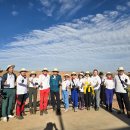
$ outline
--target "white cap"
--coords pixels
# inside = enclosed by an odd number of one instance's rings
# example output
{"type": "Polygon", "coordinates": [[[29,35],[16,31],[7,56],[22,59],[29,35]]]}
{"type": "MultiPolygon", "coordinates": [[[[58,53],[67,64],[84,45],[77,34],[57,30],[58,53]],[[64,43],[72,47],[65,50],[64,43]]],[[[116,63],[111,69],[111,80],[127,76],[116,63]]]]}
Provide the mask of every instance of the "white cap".
{"type": "Polygon", "coordinates": [[[90,74],[90,72],[88,71],[86,71],[86,74],[90,74]]]}
{"type": "Polygon", "coordinates": [[[68,76],[69,78],[69,74],[65,74],[64,77],[68,76]]]}
{"type": "Polygon", "coordinates": [[[21,68],[20,72],[28,72],[25,68],[21,68]]]}
{"type": "Polygon", "coordinates": [[[72,72],[71,75],[77,75],[76,72],[72,72]]]}
{"type": "Polygon", "coordinates": [[[59,72],[59,71],[56,67],[55,69],[54,67],[53,72],[59,72]]]}
{"type": "Polygon", "coordinates": [[[117,71],[124,71],[124,68],[123,67],[119,67],[117,71]]]}
{"type": "Polygon", "coordinates": [[[48,68],[43,68],[42,72],[43,71],[48,71],[48,68]]]}
{"type": "Polygon", "coordinates": [[[31,74],[36,74],[36,72],[35,71],[31,71],[30,75],[31,74]]]}
{"type": "Polygon", "coordinates": [[[3,71],[0,67],[0,72],[4,72],[3,71]]]}
{"type": "Polygon", "coordinates": [[[112,73],[111,72],[107,72],[106,75],[112,75],[112,73]]]}

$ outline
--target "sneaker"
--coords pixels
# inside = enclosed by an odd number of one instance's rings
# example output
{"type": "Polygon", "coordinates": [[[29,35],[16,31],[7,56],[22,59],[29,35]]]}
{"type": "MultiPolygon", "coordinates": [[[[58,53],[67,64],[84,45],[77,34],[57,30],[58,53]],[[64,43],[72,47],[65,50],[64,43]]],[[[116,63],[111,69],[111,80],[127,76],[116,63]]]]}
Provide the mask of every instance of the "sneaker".
{"type": "Polygon", "coordinates": [[[26,116],[28,115],[24,112],[23,111],[22,116],[26,116]]]}
{"type": "Polygon", "coordinates": [[[56,113],[57,115],[61,115],[61,110],[59,109],[57,109],[56,113]]]}
{"type": "Polygon", "coordinates": [[[8,118],[14,118],[14,116],[12,115],[8,115],[8,118]]]}
{"type": "Polygon", "coordinates": [[[69,110],[67,109],[66,108],[64,112],[67,112],[69,110]]]}
{"type": "Polygon", "coordinates": [[[48,114],[48,111],[46,110],[43,111],[44,114],[48,114]]]}
{"type": "Polygon", "coordinates": [[[95,111],[99,111],[99,107],[98,106],[95,110],[95,111]]]}
{"type": "Polygon", "coordinates": [[[25,118],[22,116],[16,116],[16,119],[21,120],[25,118]]]}
{"type": "Polygon", "coordinates": [[[7,120],[8,122],[7,117],[2,117],[2,121],[5,122],[7,122],[7,120]]]}
{"type": "Polygon", "coordinates": [[[77,108],[74,108],[74,112],[77,112],[77,108]]]}
{"type": "Polygon", "coordinates": [[[41,110],[40,113],[41,117],[43,114],[43,110],[41,110]]]}

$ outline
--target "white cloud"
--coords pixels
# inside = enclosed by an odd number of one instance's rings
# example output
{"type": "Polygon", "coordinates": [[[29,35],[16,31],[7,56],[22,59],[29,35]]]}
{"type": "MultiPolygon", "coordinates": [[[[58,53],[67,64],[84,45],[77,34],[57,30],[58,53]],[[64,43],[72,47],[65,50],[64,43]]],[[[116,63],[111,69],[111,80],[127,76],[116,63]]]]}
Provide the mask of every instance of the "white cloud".
{"type": "Polygon", "coordinates": [[[129,6],[130,8],[130,2],[127,2],[127,6],[129,6]]]}
{"type": "Polygon", "coordinates": [[[84,2],[86,2],[90,0],[85,1],[87,0],[40,0],[40,1],[42,5],[42,11],[48,16],[53,16],[55,14],[57,17],[58,20],[60,17],[67,15],[65,16],[70,16],[76,13],[80,8],[84,6],[84,2]]]}
{"type": "Polygon", "coordinates": [[[89,15],[80,19],[76,19],[69,23],[65,23],[61,25],[54,26],[44,30],[34,30],[27,34],[17,36],[14,41],[8,44],[4,47],[5,49],[0,51],[0,56],[1,62],[5,65],[12,63],[16,64],[17,68],[25,67],[29,69],[40,69],[46,66],[50,69],[57,67],[62,70],[78,71],[83,70],[92,70],[93,68],[97,68],[101,70],[111,71],[116,70],[118,66],[124,66],[128,71],[130,64],[129,60],[130,54],[130,16],[126,14],[120,16],[120,12],[116,11],[106,11],[105,13],[93,15],[89,15]]]}
{"type": "Polygon", "coordinates": [[[120,11],[125,11],[127,9],[126,6],[119,5],[115,8],[120,11]]]}
{"type": "Polygon", "coordinates": [[[14,10],[15,11],[13,11],[10,13],[14,16],[17,16],[19,13],[18,12],[14,10]]]}

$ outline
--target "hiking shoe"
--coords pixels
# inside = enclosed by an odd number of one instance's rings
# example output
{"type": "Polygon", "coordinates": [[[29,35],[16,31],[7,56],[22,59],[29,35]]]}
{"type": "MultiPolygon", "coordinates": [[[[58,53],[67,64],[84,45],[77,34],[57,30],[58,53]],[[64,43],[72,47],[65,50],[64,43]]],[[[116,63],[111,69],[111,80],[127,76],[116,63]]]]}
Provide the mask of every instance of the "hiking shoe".
{"type": "Polygon", "coordinates": [[[2,121],[5,122],[7,122],[7,120],[8,122],[7,117],[2,117],[2,121]]]}
{"type": "Polygon", "coordinates": [[[16,119],[20,120],[24,119],[23,116],[16,116],[16,119]]]}
{"type": "Polygon", "coordinates": [[[99,107],[98,106],[95,110],[95,111],[99,111],[99,107]]]}
{"type": "Polygon", "coordinates": [[[57,115],[61,115],[61,110],[59,109],[57,109],[56,113],[57,115]]]}
{"type": "Polygon", "coordinates": [[[43,114],[43,110],[41,110],[40,113],[41,117],[43,114]]]}
{"type": "Polygon", "coordinates": [[[12,115],[8,115],[8,118],[14,118],[14,116],[12,115]]]}
{"type": "Polygon", "coordinates": [[[46,110],[43,111],[44,114],[48,114],[48,111],[46,110]]]}

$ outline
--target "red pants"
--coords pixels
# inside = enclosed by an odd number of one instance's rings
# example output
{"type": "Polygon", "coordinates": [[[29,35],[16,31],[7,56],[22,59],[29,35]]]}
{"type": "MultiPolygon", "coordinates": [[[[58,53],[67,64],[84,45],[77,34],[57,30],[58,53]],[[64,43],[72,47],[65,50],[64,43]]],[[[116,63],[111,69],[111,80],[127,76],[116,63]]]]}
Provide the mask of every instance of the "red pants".
{"type": "Polygon", "coordinates": [[[22,116],[23,111],[24,113],[24,109],[26,98],[26,94],[19,94],[21,95],[17,95],[17,97],[16,104],[17,102],[16,107],[16,115],[18,116],[22,116]]]}
{"type": "Polygon", "coordinates": [[[48,89],[42,90],[40,90],[40,110],[46,110],[47,109],[48,99],[49,93],[50,91],[49,87],[48,89]]]}

